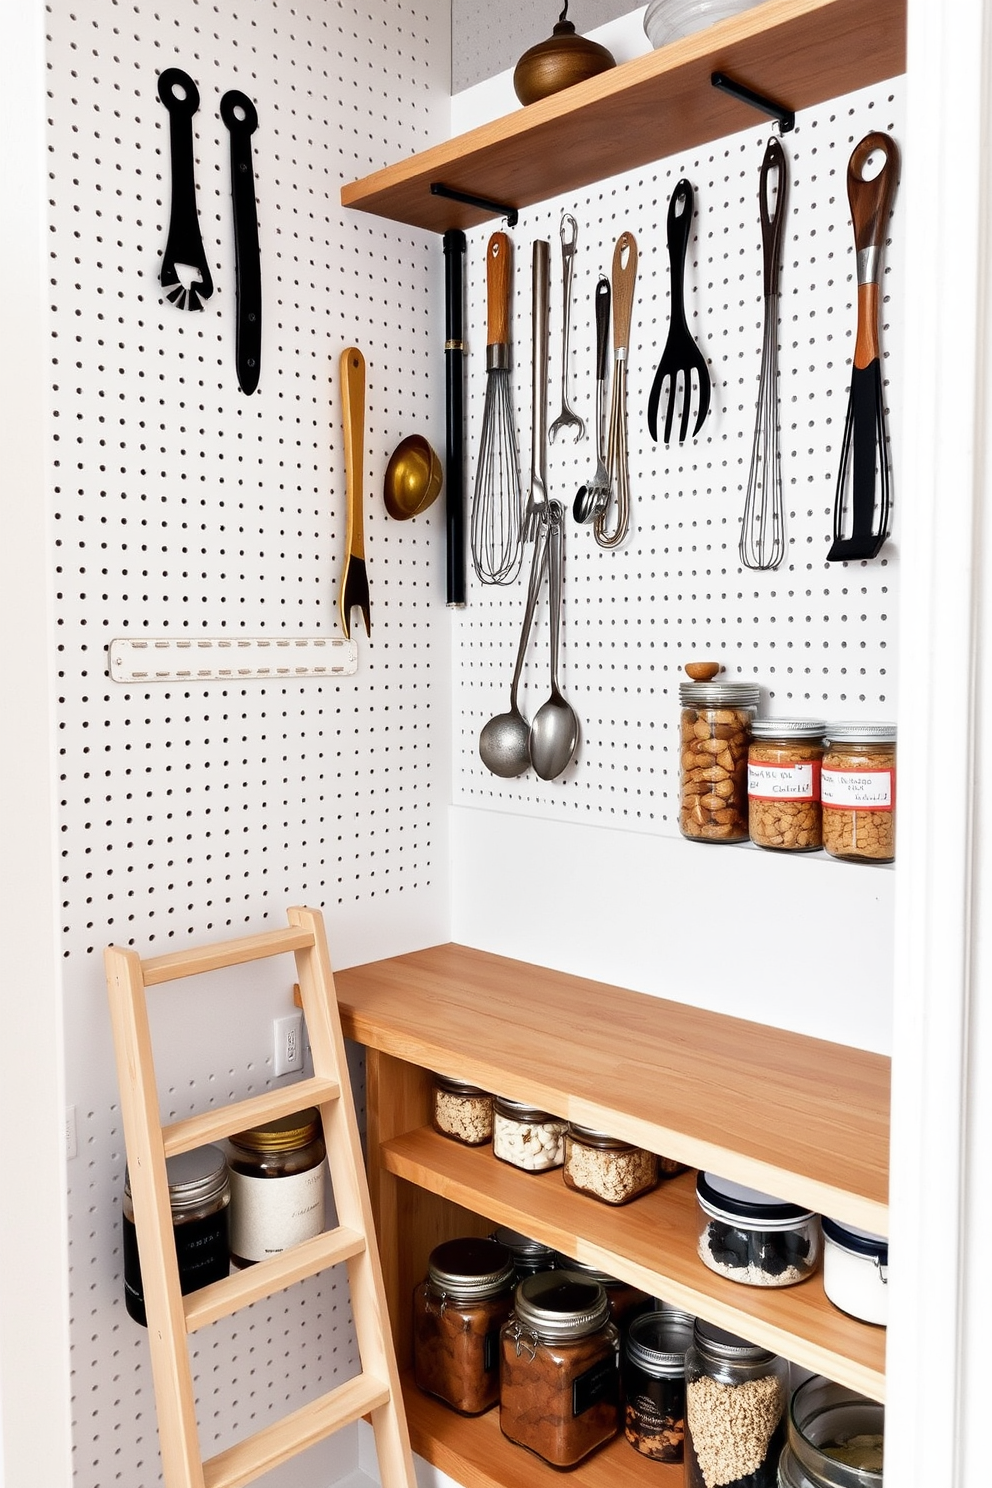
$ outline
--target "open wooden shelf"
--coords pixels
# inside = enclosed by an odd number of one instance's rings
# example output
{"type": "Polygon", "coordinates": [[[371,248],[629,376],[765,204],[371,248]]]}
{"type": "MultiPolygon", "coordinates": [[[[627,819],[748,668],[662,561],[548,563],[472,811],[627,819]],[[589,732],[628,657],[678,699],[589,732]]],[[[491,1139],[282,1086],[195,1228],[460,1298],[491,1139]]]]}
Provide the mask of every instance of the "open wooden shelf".
{"type": "Polygon", "coordinates": [[[703,1315],[715,1323],[800,1365],[880,1400],[884,1399],[885,1330],[857,1321],[838,1311],[826,1298],[819,1273],[794,1288],[747,1287],[709,1271],[698,1258],[694,1172],[678,1176],[626,1206],[614,1208],[566,1188],[559,1169],[543,1174],[524,1173],[496,1160],[488,1149],[468,1149],[425,1128],[384,1143],[382,1159],[389,1173],[553,1247],[695,1315],[703,1315]]]}
{"type": "Polygon", "coordinates": [[[906,0],[767,0],[757,7],[390,166],[342,188],[341,204],[437,232],[473,226],[496,214],[430,195],[433,181],[518,209],[752,126],[762,116],[711,86],[711,72],[718,71],[796,111],[906,71],[906,0]]]}

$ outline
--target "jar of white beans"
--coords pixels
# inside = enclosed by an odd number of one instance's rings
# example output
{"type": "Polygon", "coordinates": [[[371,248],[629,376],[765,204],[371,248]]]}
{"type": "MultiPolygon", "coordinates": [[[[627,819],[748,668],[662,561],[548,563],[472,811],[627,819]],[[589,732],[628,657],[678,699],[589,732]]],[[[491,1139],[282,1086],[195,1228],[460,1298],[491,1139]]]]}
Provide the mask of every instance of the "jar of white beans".
{"type": "Polygon", "coordinates": [[[526,1171],[545,1171],[562,1165],[564,1158],[564,1138],[567,1122],[543,1110],[498,1095],[494,1098],[493,1117],[493,1152],[497,1158],[526,1171]]]}

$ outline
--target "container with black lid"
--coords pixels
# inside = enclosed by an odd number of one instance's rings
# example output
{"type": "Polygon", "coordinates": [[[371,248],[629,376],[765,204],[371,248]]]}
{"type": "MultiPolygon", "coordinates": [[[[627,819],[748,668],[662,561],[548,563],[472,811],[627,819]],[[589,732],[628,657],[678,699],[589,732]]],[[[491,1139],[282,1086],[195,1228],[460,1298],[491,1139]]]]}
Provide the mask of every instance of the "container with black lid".
{"type": "Polygon", "coordinates": [[[820,1256],[821,1235],[818,1215],[799,1206],[705,1171],[697,1176],[696,1193],[700,1222],[697,1253],[709,1269],[743,1284],[764,1287],[782,1287],[800,1283],[815,1272],[820,1256]]]}

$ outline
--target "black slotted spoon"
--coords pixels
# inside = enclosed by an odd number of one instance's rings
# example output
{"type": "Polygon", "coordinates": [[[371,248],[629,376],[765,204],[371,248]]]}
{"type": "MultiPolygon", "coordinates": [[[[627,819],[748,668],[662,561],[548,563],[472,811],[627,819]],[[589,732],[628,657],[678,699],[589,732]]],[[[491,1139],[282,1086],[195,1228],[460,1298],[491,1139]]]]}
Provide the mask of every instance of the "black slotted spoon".
{"type": "Polygon", "coordinates": [[[663,384],[669,382],[665,416],[664,443],[668,445],[671,438],[680,379],[682,390],[682,404],[679,445],[684,443],[688,433],[692,396],[693,372],[698,382],[697,412],[693,435],[698,434],[707,413],[710,401],[710,380],[705,361],[688,328],[685,317],[683,283],[685,260],[694,208],[694,193],[689,181],[683,178],[676,186],[670,202],[667,221],[667,243],[669,255],[671,284],[671,312],[668,336],[650,392],[647,409],[647,423],[652,439],[658,440],[657,420],[663,384]]]}

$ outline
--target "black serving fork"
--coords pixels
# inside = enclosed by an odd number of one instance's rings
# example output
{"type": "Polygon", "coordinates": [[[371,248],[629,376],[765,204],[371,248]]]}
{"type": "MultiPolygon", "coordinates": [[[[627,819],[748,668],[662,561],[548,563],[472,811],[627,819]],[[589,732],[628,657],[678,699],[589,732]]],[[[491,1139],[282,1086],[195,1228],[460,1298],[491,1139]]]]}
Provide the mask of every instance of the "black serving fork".
{"type": "Polygon", "coordinates": [[[195,194],[192,119],[199,107],[199,93],[193,80],[180,68],[167,68],[158,77],[158,93],[170,116],[170,139],[172,194],[169,230],[159,278],[169,301],[181,309],[200,310],[213,292],[213,285],[206,259],[198,222],[195,194]],[[187,269],[186,282],[180,274],[181,267],[187,269]]]}
{"type": "Polygon", "coordinates": [[[685,319],[683,281],[685,260],[693,214],[694,196],[691,184],[684,177],[676,186],[671,199],[667,221],[667,242],[670,264],[671,288],[671,316],[668,336],[649,396],[647,411],[647,423],[652,439],[657,440],[657,418],[663,385],[668,379],[669,385],[665,417],[664,444],[670,443],[680,377],[682,382],[682,409],[679,444],[683,444],[687,438],[692,397],[692,373],[696,374],[699,386],[697,413],[693,436],[698,434],[707,413],[710,401],[710,380],[705,361],[690,333],[685,319]]]}

